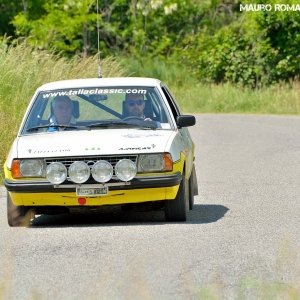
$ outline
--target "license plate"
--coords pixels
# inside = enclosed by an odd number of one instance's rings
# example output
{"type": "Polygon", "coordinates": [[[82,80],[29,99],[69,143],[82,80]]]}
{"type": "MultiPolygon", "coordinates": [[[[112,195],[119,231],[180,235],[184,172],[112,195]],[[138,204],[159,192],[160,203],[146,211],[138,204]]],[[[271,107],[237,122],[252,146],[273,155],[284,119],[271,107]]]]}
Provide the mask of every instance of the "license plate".
{"type": "Polygon", "coordinates": [[[105,187],[90,188],[82,187],[78,187],[76,188],[76,192],[77,196],[94,196],[107,195],[108,193],[108,188],[107,186],[105,187]]]}

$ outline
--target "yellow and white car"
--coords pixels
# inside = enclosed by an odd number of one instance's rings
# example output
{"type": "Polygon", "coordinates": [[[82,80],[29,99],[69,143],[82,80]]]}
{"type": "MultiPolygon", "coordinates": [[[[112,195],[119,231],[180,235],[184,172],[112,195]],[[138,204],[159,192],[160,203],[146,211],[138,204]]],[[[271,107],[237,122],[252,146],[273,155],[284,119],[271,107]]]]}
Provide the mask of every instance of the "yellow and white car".
{"type": "Polygon", "coordinates": [[[188,131],[187,127],[195,124],[195,116],[181,114],[180,110],[167,86],[157,79],[128,77],[124,78],[104,78],[69,80],[48,83],[37,89],[25,114],[17,136],[11,148],[4,166],[5,178],[5,186],[7,190],[7,207],[8,225],[13,226],[29,225],[32,214],[44,214],[69,211],[73,209],[94,209],[106,205],[116,205],[127,206],[144,203],[164,206],[166,221],[185,221],[188,210],[193,208],[194,197],[198,192],[194,161],[194,144],[188,131]],[[70,124],[56,124],[53,120],[53,104],[55,97],[68,96],[72,103],[72,120],[70,124]],[[138,95],[143,98],[144,117],[129,117],[124,103],[132,94],[134,99],[138,95]]]}

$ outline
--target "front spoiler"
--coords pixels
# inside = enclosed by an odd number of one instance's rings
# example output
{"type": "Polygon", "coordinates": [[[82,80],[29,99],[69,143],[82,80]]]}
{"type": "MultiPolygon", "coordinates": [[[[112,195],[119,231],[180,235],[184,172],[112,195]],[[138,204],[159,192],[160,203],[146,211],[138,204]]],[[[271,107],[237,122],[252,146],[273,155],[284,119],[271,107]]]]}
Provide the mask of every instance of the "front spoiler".
{"type": "MultiPolygon", "coordinates": [[[[135,178],[128,183],[124,184],[124,182],[120,183],[120,185],[116,182],[113,183],[113,185],[107,184],[109,186],[109,190],[121,190],[142,189],[153,188],[166,187],[170,187],[174,186],[179,185],[182,179],[181,173],[170,174],[170,175],[150,177],[139,177],[135,178]]],[[[9,192],[24,193],[43,193],[47,192],[54,193],[71,192],[75,192],[77,184],[70,184],[66,185],[62,184],[63,185],[56,186],[51,183],[45,182],[35,181],[23,182],[25,181],[20,182],[12,181],[5,179],[4,184],[6,188],[9,192]]]]}

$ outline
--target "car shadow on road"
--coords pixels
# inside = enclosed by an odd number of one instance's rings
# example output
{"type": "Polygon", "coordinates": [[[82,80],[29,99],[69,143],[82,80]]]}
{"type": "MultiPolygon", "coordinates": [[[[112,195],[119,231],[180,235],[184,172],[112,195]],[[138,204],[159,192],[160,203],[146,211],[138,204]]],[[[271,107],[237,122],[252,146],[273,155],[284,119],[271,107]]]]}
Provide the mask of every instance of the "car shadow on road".
{"type": "Polygon", "coordinates": [[[212,204],[197,204],[199,205],[194,205],[194,206],[193,210],[189,212],[188,218],[187,222],[190,223],[196,224],[211,223],[216,222],[223,218],[229,209],[229,208],[226,207],[222,205],[212,204]]]}
{"type": "Polygon", "coordinates": [[[83,214],[71,214],[49,215],[38,215],[32,222],[31,228],[46,227],[62,227],[87,226],[107,226],[150,225],[179,224],[198,224],[213,223],[218,221],[223,218],[229,209],[223,205],[211,204],[195,204],[193,210],[188,213],[187,222],[166,222],[165,219],[163,210],[151,211],[144,212],[138,211],[123,211],[120,209],[113,210],[108,212],[103,212],[83,214]]]}

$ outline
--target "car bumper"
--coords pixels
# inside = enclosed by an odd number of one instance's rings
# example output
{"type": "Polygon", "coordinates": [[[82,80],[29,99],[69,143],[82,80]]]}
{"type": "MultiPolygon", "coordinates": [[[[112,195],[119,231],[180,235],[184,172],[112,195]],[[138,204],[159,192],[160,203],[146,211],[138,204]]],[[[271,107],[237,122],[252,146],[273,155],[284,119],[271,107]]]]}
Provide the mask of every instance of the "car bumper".
{"type": "MultiPolygon", "coordinates": [[[[87,196],[85,197],[84,205],[92,206],[121,204],[130,203],[138,203],[152,201],[170,200],[175,198],[182,178],[181,173],[170,174],[170,175],[150,177],[140,177],[133,180],[128,184],[122,185],[118,185],[118,182],[111,185],[108,184],[108,194],[99,196],[87,196]]],[[[30,181],[31,182],[5,180],[4,184],[9,192],[12,200],[15,205],[35,206],[45,206],[49,205],[62,206],[70,206],[83,205],[80,199],[82,197],[76,195],[76,185],[72,184],[68,185],[62,185],[58,187],[48,182],[30,181]]]]}

